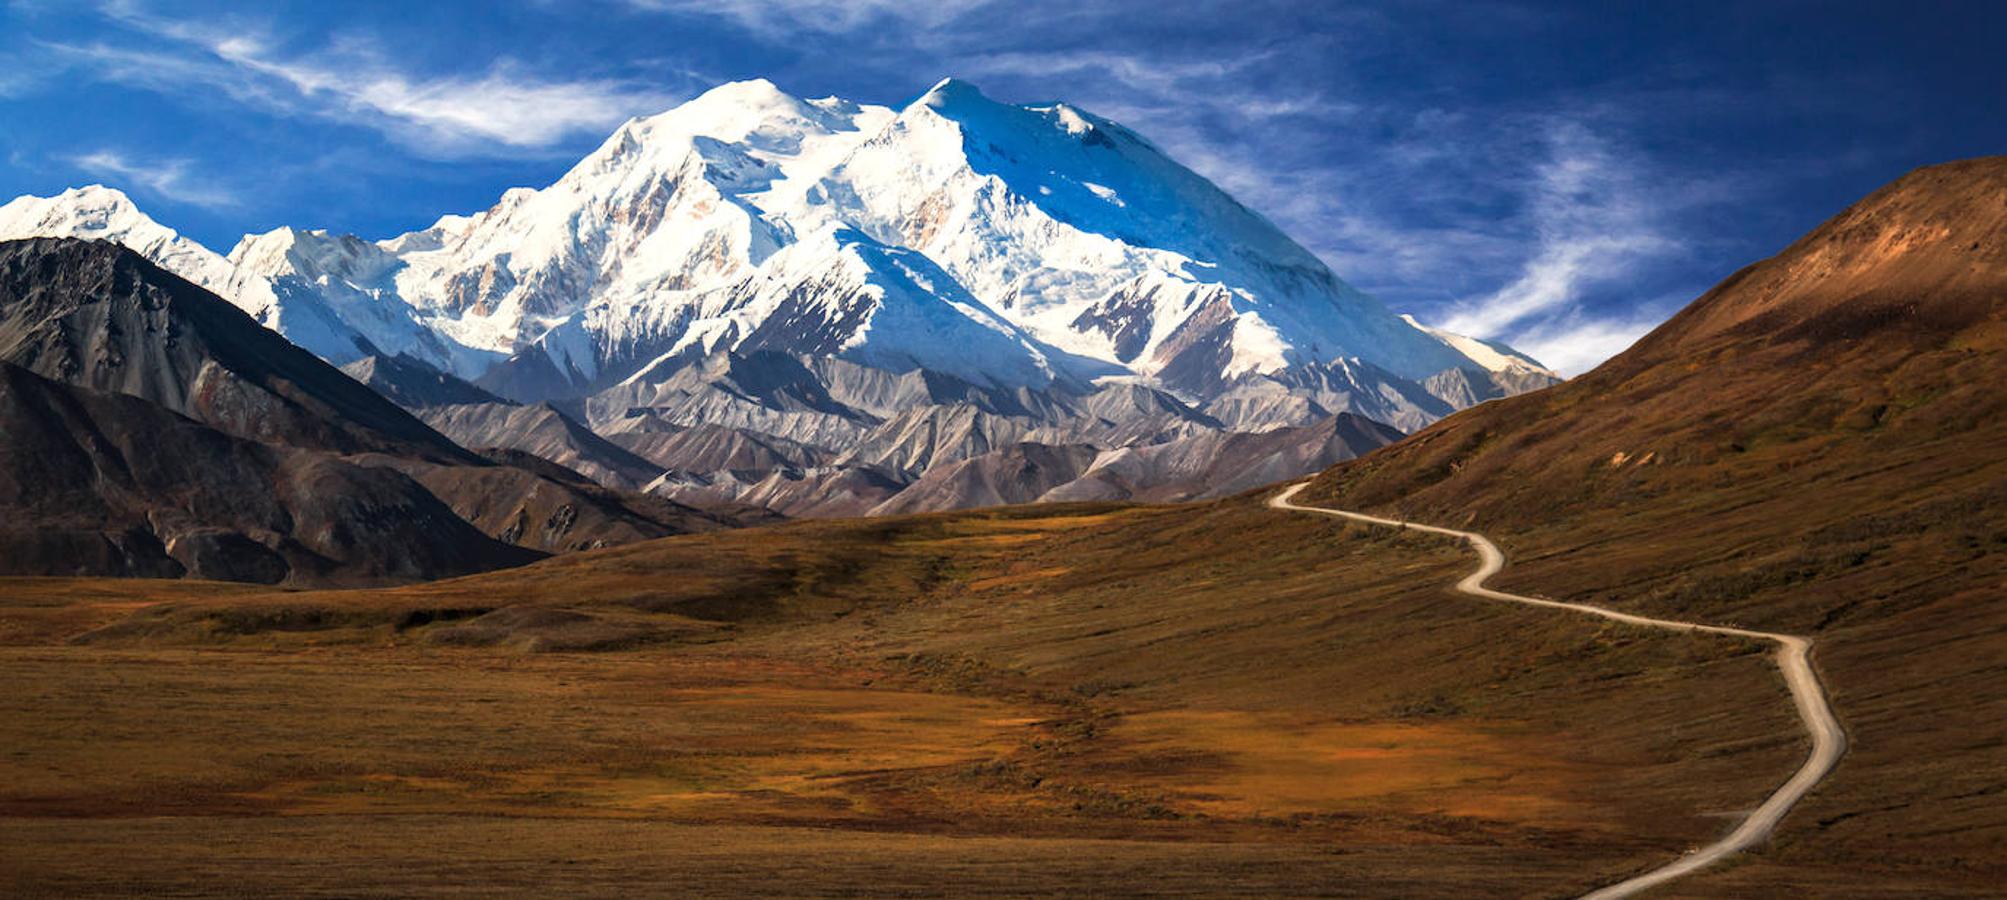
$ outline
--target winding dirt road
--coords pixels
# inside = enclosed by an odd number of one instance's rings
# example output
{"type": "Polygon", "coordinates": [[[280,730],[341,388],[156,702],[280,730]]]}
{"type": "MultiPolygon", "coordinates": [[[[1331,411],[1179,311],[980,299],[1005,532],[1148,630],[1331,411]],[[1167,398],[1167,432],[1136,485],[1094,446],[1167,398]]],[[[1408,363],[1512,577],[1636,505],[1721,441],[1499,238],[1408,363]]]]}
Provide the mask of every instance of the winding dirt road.
{"type": "Polygon", "coordinates": [[[1288,487],[1268,501],[1271,508],[1330,516],[1460,538],[1474,548],[1480,556],[1480,567],[1455,585],[1460,592],[1482,598],[1565,610],[1645,627],[1726,635],[1777,643],[1776,661],[1813,743],[1811,753],[1797,771],[1729,834],[1672,862],[1587,894],[1583,900],[1607,900],[1633,896],[1650,888],[1703,869],[1767,839],[1784,815],[1832,770],[1846,750],[1846,736],[1809,661],[1811,640],[1798,636],[1635,615],[1586,604],[1562,602],[1507,593],[1483,587],[1485,581],[1504,567],[1504,554],[1481,534],[1372,516],[1354,512],[1297,505],[1290,499],[1309,484],[1305,481],[1288,487]]]}

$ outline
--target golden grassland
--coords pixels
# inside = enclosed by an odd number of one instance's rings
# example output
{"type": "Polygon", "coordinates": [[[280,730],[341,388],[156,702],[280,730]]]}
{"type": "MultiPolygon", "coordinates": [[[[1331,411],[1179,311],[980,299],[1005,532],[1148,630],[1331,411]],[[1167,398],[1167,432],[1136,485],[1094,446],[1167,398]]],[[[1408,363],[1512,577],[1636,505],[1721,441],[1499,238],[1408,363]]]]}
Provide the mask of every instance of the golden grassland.
{"type": "Polygon", "coordinates": [[[1094,889],[1193,894],[1545,895],[1577,891],[1680,852],[1768,791],[1804,751],[1781,685],[1755,645],[1646,632],[1462,597],[1445,590],[1471,563],[1446,541],[1265,510],[1254,497],[1191,507],[1065,506],[796,525],[681,537],[556,559],[524,569],[397,589],[300,593],[163,581],[0,580],[0,839],[0,882],[18,893],[233,892],[606,892],[637,884],[721,896],[751,889],[821,895],[1075,894],[1094,889]]]}

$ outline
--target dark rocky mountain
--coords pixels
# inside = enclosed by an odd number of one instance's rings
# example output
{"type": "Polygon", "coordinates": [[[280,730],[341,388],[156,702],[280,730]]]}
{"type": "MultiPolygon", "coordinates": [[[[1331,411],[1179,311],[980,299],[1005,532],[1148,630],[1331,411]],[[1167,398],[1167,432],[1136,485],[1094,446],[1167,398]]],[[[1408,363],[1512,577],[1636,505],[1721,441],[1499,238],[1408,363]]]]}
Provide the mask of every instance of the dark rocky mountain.
{"type": "Polygon", "coordinates": [[[18,366],[0,363],[0,515],[0,571],[9,574],[180,577],[272,583],[380,583],[463,574],[530,562],[545,555],[491,538],[467,522],[413,479],[389,468],[357,464],[327,452],[255,441],[214,429],[144,399],[56,383],[18,366]]]}
{"type": "MultiPolygon", "coordinates": [[[[738,512],[712,513],[660,498],[621,495],[554,463],[503,454],[483,457],[456,444],[379,394],[269,331],[226,302],[113,243],[39,239],[0,244],[0,365],[6,368],[4,403],[0,403],[0,509],[6,515],[0,573],[179,576],[294,584],[348,584],[427,579],[515,565],[559,552],[738,524],[738,512]]],[[[362,372],[405,396],[467,396],[468,387],[405,364],[368,360],[362,372]]],[[[660,470],[572,423],[569,427],[604,458],[619,460],[644,481],[660,470]]],[[[492,398],[475,406],[512,415],[567,422],[552,409],[519,407],[492,398]]]]}
{"type": "Polygon", "coordinates": [[[455,513],[489,535],[520,546],[550,553],[564,553],[606,547],[673,535],[767,523],[779,519],[766,509],[724,499],[700,507],[660,497],[611,489],[578,472],[524,451],[500,449],[484,453],[498,464],[485,466],[453,466],[408,459],[382,459],[375,463],[404,472],[450,506],[455,513]]]}
{"type": "MultiPolygon", "coordinates": [[[[485,453],[490,450],[512,450],[557,464],[564,470],[595,483],[620,490],[635,490],[655,479],[664,468],[604,439],[566,412],[548,403],[523,404],[500,397],[412,357],[367,356],[342,367],[342,371],[404,408],[459,445],[485,453]]],[[[491,458],[520,461],[520,457],[488,454],[491,458]]]]}
{"type": "Polygon", "coordinates": [[[833,461],[835,455],[823,449],[745,430],[712,425],[677,426],[644,417],[630,422],[617,423],[611,441],[667,470],[671,468],[696,472],[739,471],[765,471],[792,468],[803,469],[820,467],[833,461]]]}
{"type": "Polygon", "coordinates": [[[407,410],[435,406],[480,403],[507,403],[511,402],[410,356],[371,355],[341,366],[341,371],[407,410]]]}
{"type": "Polygon", "coordinates": [[[474,462],[478,459],[375,392],[264,327],[232,305],[116,243],[33,238],[0,244],[0,359],[67,384],[142,398],[231,434],[251,439],[340,452],[380,451],[445,461],[474,462]]]}

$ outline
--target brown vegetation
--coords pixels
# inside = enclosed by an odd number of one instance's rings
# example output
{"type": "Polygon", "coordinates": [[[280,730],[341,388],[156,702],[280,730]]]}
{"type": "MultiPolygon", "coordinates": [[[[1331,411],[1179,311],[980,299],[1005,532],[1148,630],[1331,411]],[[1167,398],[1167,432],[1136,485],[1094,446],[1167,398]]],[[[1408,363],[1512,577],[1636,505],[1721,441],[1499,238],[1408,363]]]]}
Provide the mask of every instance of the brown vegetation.
{"type": "Polygon", "coordinates": [[[1,670],[19,690],[0,702],[4,823],[26,888],[53,885],[78,840],[108,850],[99,889],[199,887],[216,876],[285,892],[316,884],[417,886],[455,876],[486,890],[526,889],[548,876],[589,889],[614,877],[604,869],[550,873],[546,854],[628,866],[642,833],[712,846],[709,856],[641,868],[724,893],[777,842],[838,862],[798,873],[786,892],[853,893],[872,853],[919,893],[1062,893],[1167,864],[1190,893],[1433,893],[1459,883],[1498,896],[1576,890],[1711,834],[1721,813],[1762,792],[1798,751],[1781,691],[1750,647],[1633,633],[1442,592],[1468,560],[1436,540],[1287,517],[1244,500],[1192,508],[1073,506],[798,525],[667,539],[453,581],[375,591],[162,593],[157,582],[0,581],[1,670]],[[280,851],[315,836],[329,850],[279,870],[248,870],[227,851],[123,857],[115,851],[152,834],[131,816],[178,815],[188,831],[280,851]],[[519,818],[552,822],[532,856],[470,872],[440,868],[519,818]],[[434,875],[352,876],[347,869],[387,834],[408,834],[437,859],[407,862],[434,875]],[[1695,722],[1689,690],[1745,698],[1712,718],[1695,722]],[[237,817],[279,815],[289,824],[263,839],[232,825],[237,817]],[[455,817],[417,834],[409,816],[455,817]],[[1164,845],[1193,847],[1169,865],[1164,845]]]}
{"type": "Polygon", "coordinates": [[[1451,418],[1380,454],[1330,470],[1306,493],[1310,502],[1386,510],[1490,533],[1514,557],[1501,586],[1668,615],[1809,635],[1854,748],[1832,779],[1787,821],[1774,850],[1755,862],[1693,882],[1692,894],[1794,892],[1833,876],[1865,893],[1911,889],[1927,893],[2007,879],[2007,603],[2007,231],[2007,156],[1923,169],[1872,195],[1775,257],[1740,272],[1606,366],[1556,389],[1488,404],[1451,418]]]}

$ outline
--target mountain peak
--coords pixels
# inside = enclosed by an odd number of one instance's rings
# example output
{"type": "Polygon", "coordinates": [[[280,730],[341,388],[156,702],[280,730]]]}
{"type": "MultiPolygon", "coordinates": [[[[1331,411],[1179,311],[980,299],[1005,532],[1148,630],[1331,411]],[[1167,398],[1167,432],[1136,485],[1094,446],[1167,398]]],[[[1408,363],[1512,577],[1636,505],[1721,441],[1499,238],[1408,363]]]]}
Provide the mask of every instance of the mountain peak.
{"type": "MultiPolygon", "coordinates": [[[[107,231],[121,231],[148,226],[165,230],[142,212],[123,191],[100,184],[91,184],[67,189],[51,197],[24,195],[0,207],[0,224],[17,224],[31,216],[47,223],[69,222],[80,228],[95,228],[107,231]]],[[[37,236],[71,236],[51,233],[37,236]]]]}
{"type": "Polygon", "coordinates": [[[137,207],[123,191],[101,184],[90,184],[66,189],[58,198],[77,206],[129,208],[137,212],[137,207]]]}
{"type": "Polygon", "coordinates": [[[702,137],[729,144],[742,144],[753,151],[790,156],[799,151],[802,142],[826,133],[855,130],[854,119],[862,110],[854,104],[806,100],[787,92],[765,78],[723,83],[663,113],[631,120],[614,133],[595,156],[615,159],[640,147],[667,149],[678,158],[692,140],[702,137]]]}
{"type": "Polygon", "coordinates": [[[230,277],[230,266],[220,255],[162,225],[141,211],[123,191],[100,184],[73,187],[51,197],[24,195],[0,206],[0,240],[41,237],[108,240],[124,245],[213,290],[223,290],[230,277]]]}
{"type": "Polygon", "coordinates": [[[951,76],[943,78],[915,101],[915,105],[923,105],[936,109],[941,109],[954,104],[972,102],[993,102],[974,84],[951,76]]]}
{"type": "Polygon", "coordinates": [[[770,80],[763,77],[722,83],[705,91],[692,101],[728,102],[746,105],[765,105],[777,102],[800,103],[799,99],[781,89],[770,80]]]}
{"type": "Polygon", "coordinates": [[[721,84],[667,111],[627,122],[550,188],[510,190],[490,209],[378,244],[288,229],[247,237],[229,261],[162,252],[162,244],[68,226],[52,233],[119,239],[183,275],[216,264],[222,276],[196,275],[270,327],[338,364],[372,353],[406,353],[462,377],[475,378],[536,345],[552,365],[534,370],[559,393],[597,390],[692,348],[769,347],[872,361],[891,372],[934,367],[971,382],[1021,386],[1125,375],[1204,394],[1241,375],[1360,354],[1402,378],[1419,379],[1484,358],[1495,372],[1513,353],[1428,333],[1344,284],[1310,252],[1201,176],[1118,124],[1065,103],[1013,104],[986,97],[972,82],[945,77],[902,109],[792,96],[765,78],[721,84]]]}

